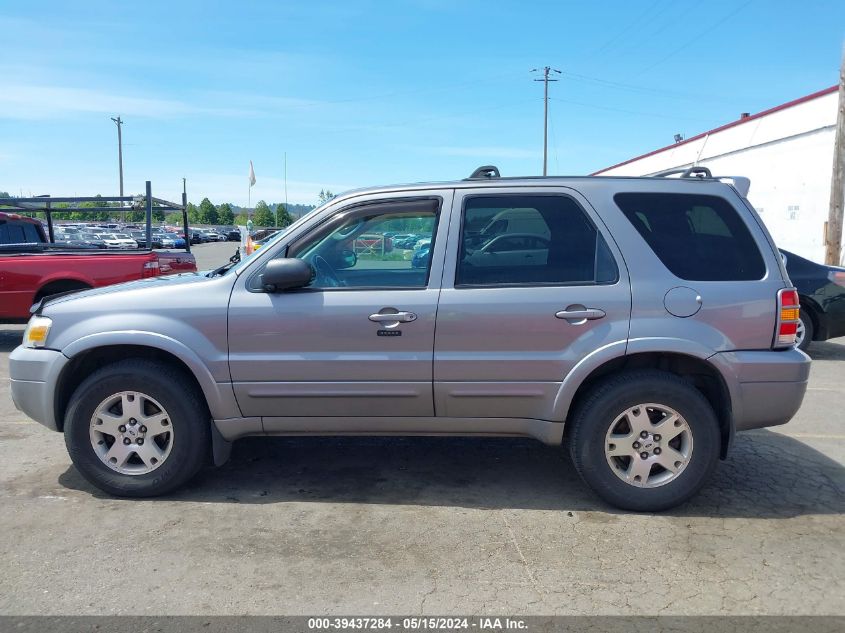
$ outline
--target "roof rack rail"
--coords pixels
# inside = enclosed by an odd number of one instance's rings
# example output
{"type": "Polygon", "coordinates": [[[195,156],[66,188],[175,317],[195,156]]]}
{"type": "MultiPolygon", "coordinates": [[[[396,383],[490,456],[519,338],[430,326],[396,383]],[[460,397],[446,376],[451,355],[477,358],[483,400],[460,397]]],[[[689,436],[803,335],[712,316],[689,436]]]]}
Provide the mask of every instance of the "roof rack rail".
{"type": "Polygon", "coordinates": [[[713,178],[711,171],[707,167],[699,166],[694,166],[684,169],[674,169],[661,172],[654,174],[654,177],[667,177],[672,175],[679,174],[681,178],[690,178],[694,177],[699,178],[713,178]]]}
{"type": "Polygon", "coordinates": [[[486,165],[475,169],[469,177],[464,180],[482,180],[487,179],[500,178],[500,171],[496,166],[490,165],[486,165]]]}
{"type": "Polygon", "coordinates": [[[695,166],[685,169],[674,169],[654,174],[654,177],[667,177],[672,175],[679,174],[681,178],[691,178],[708,179],[723,182],[727,182],[733,186],[741,196],[747,197],[750,187],[751,182],[749,178],[741,176],[713,176],[709,168],[701,166],[695,166]]]}

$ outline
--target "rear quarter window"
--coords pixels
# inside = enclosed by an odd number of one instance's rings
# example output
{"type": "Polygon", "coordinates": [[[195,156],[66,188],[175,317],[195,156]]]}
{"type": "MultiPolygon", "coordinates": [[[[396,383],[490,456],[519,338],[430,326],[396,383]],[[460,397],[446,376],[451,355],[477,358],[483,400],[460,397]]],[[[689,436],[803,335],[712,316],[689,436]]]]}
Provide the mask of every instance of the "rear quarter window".
{"type": "Polygon", "coordinates": [[[681,279],[695,281],[727,281],[760,280],[765,274],[765,263],[751,232],[734,207],[724,198],[706,195],[663,193],[618,193],[613,198],[619,208],[670,272],[681,279]]]}

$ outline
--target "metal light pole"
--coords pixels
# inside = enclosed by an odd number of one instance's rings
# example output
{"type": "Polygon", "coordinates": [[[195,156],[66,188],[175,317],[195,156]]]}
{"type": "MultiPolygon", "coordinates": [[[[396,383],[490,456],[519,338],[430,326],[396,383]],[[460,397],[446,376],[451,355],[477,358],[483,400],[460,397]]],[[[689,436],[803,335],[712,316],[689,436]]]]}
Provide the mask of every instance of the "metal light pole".
{"type": "MultiPolygon", "coordinates": [[[[542,69],[543,73],[543,78],[533,80],[544,82],[544,138],[543,143],[544,147],[543,152],[543,176],[547,176],[547,165],[548,145],[547,141],[548,133],[548,83],[559,80],[550,78],[550,72],[561,74],[561,71],[547,66],[542,69]]],[[[541,69],[532,69],[532,72],[537,72],[541,69]]]]}
{"type": "MultiPolygon", "coordinates": [[[[124,195],[123,172],[122,155],[122,126],[123,122],[119,114],[117,118],[112,117],[111,120],[114,121],[117,127],[118,135],[118,148],[119,170],[119,195],[122,199],[124,195]]],[[[121,214],[125,223],[125,211],[122,211],[121,214]]],[[[121,201],[121,208],[123,205],[123,201],[121,201]]]]}

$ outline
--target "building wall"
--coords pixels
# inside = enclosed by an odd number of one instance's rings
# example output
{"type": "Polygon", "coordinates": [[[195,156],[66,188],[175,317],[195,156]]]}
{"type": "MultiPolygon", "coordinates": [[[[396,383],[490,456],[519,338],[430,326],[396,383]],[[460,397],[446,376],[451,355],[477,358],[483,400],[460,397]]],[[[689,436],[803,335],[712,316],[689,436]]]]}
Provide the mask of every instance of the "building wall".
{"type": "Polygon", "coordinates": [[[758,211],[779,246],[815,261],[824,262],[824,225],[828,216],[837,104],[838,95],[835,91],[795,105],[665,149],[602,171],[596,175],[651,175],[664,170],[687,167],[696,164],[708,167],[714,175],[745,176],[752,179],[748,199],[758,211]]]}

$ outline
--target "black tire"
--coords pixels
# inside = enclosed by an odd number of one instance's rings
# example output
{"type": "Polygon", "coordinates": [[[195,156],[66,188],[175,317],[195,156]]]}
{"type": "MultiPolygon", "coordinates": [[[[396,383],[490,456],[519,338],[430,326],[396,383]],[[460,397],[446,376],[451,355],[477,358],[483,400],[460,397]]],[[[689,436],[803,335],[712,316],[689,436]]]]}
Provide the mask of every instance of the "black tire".
{"type": "Polygon", "coordinates": [[[89,376],[75,391],[70,401],[65,418],[64,433],[67,448],[73,463],[82,476],[95,486],[112,495],[127,497],[150,497],[165,494],[186,483],[207,463],[210,455],[210,416],[205,402],[187,376],[181,371],[165,364],[141,359],[128,359],[103,367],[89,376]],[[173,444],[169,454],[158,467],[145,474],[126,474],[115,471],[105,464],[95,452],[89,435],[91,419],[98,405],[111,395],[124,391],[138,391],[155,399],[167,412],[173,431],[173,444]]]}
{"type": "Polygon", "coordinates": [[[699,491],[714,471],[720,452],[720,433],[717,419],[710,404],[696,388],[676,375],[656,370],[639,370],[616,375],[593,388],[581,401],[569,419],[572,429],[568,437],[568,448],[576,470],[591,489],[608,503],[627,510],[656,512],[673,507],[687,500],[699,491]],[[613,421],[627,409],[643,403],[664,404],[681,414],[687,422],[693,441],[693,449],[686,467],[673,480],[653,488],[636,487],[624,481],[614,473],[605,454],[606,435],[613,421]]]}
{"type": "Polygon", "coordinates": [[[814,326],[812,318],[803,307],[802,307],[799,313],[799,317],[804,329],[805,334],[803,339],[797,347],[803,351],[807,350],[812,342],[814,335],[814,326]]]}

